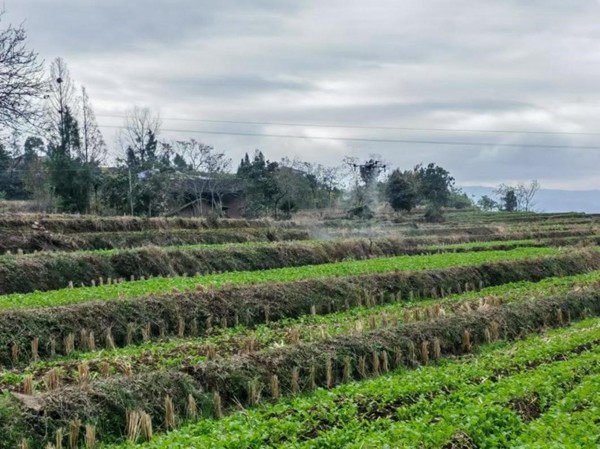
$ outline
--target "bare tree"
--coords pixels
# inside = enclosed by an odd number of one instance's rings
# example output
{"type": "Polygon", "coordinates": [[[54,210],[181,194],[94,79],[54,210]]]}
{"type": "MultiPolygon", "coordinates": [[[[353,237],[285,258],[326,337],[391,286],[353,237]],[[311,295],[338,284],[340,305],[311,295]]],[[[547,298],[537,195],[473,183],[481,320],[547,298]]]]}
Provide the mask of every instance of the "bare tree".
{"type": "MultiPolygon", "coordinates": [[[[64,128],[68,125],[67,115],[75,119],[78,112],[78,100],[75,85],[70,75],[70,72],[66,63],[62,58],[58,57],[51,63],[48,84],[47,107],[46,116],[48,133],[48,140],[64,148],[69,145],[65,141],[69,131],[64,128]]],[[[78,147],[77,151],[81,151],[78,147]]]]}
{"type": "Polygon", "coordinates": [[[194,171],[211,174],[228,172],[231,168],[232,160],[227,157],[225,153],[215,150],[212,146],[206,145],[191,138],[189,141],[177,141],[175,145],[175,151],[181,155],[194,171]]]}
{"type": "Polygon", "coordinates": [[[528,185],[524,183],[519,183],[515,190],[517,197],[518,209],[522,211],[531,211],[535,205],[534,199],[536,195],[540,188],[540,183],[536,180],[532,180],[528,185]]]}
{"type": "Polygon", "coordinates": [[[494,192],[500,199],[501,203],[503,199],[505,199],[510,192],[512,192],[509,197],[513,196],[516,200],[515,209],[517,211],[532,211],[535,205],[534,198],[540,188],[540,183],[536,180],[532,180],[528,185],[522,182],[517,184],[516,186],[512,185],[501,184],[494,192]]]}
{"type": "Polygon", "coordinates": [[[227,175],[231,168],[232,160],[227,157],[225,153],[217,151],[212,146],[206,145],[191,138],[189,141],[177,141],[175,144],[176,151],[189,164],[192,171],[205,175],[206,176],[195,176],[193,184],[195,197],[201,211],[202,205],[201,197],[208,195],[211,209],[221,211],[223,204],[223,195],[227,193],[227,187],[232,185],[230,177],[227,175]]]}
{"type": "MultiPolygon", "coordinates": [[[[0,31],[0,124],[6,127],[17,128],[24,124],[36,124],[41,115],[38,101],[43,95],[45,84],[42,63],[38,61],[38,54],[27,49],[26,43],[27,39],[24,26],[14,27],[10,25],[5,29],[0,31]]],[[[4,13],[0,12],[0,21],[4,13]]]]}
{"type": "Polygon", "coordinates": [[[81,92],[82,139],[84,158],[85,162],[98,163],[103,162],[107,154],[107,146],[99,129],[97,124],[95,114],[85,87],[82,85],[81,92]]]}
{"type": "Polygon", "coordinates": [[[150,140],[156,138],[160,131],[161,121],[159,114],[152,112],[149,108],[135,106],[126,116],[124,127],[119,136],[119,140],[122,147],[126,152],[129,148],[143,163],[147,157],[146,152],[150,140]]]}

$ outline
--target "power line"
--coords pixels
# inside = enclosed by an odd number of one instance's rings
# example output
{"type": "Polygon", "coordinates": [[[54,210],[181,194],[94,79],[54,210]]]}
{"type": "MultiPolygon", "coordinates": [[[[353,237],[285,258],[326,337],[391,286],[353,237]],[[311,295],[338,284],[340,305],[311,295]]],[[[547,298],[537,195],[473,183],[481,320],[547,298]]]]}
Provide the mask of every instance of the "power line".
{"type": "MultiPolygon", "coordinates": [[[[436,145],[471,146],[472,147],[497,147],[522,148],[572,149],[593,150],[600,150],[600,146],[582,146],[560,145],[538,144],[522,144],[502,143],[480,142],[448,141],[428,140],[404,139],[368,138],[359,137],[355,138],[349,137],[311,136],[280,134],[256,133],[228,131],[169,129],[162,128],[161,131],[166,132],[189,133],[234,136],[281,138],[312,140],[346,141],[353,142],[382,143],[390,143],[436,145]]],[[[124,126],[99,125],[100,128],[126,129],[124,126]]]]}
{"type": "MultiPolygon", "coordinates": [[[[89,168],[79,168],[71,169],[59,168],[57,169],[55,168],[51,170],[49,168],[48,171],[72,172],[85,171],[89,170],[89,168]]],[[[6,170],[0,170],[0,173],[18,173],[22,172],[24,173],[29,171],[25,169],[14,169],[12,170],[8,169],[6,170]]],[[[40,173],[40,170],[38,170],[38,171],[34,173],[40,173]]],[[[102,166],[98,168],[102,169],[102,166]]]]}
{"type": "MultiPolygon", "coordinates": [[[[482,130],[472,129],[438,128],[404,127],[382,126],[350,125],[344,124],[328,124],[306,123],[271,122],[249,121],[220,120],[206,119],[174,118],[169,118],[161,117],[162,120],[171,121],[196,122],[222,124],[260,125],[275,126],[302,127],[332,128],[353,129],[392,130],[400,131],[423,132],[446,132],[469,133],[486,133],[509,134],[558,135],[581,135],[600,136],[600,132],[572,132],[550,131],[516,130],[482,130]]],[[[96,114],[97,117],[125,119],[127,116],[104,114],[96,114]]]]}

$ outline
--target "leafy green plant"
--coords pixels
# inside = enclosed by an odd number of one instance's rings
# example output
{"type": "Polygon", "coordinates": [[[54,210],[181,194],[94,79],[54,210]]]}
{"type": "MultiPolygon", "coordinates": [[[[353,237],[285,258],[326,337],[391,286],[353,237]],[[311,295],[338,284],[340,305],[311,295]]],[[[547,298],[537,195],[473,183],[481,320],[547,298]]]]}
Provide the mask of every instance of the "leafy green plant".
{"type": "MultiPolygon", "coordinates": [[[[403,447],[427,438],[429,447],[441,447],[451,437],[456,429],[442,421],[433,422],[437,416],[447,418],[453,415],[444,413],[445,407],[457,411],[451,419],[456,423],[485,423],[477,418],[469,422],[467,417],[472,411],[488,419],[499,409],[493,407],[486,416],[486,403],[479,400],[481,394],[489,394],[489,399],[501,404],[525,388],[531,389],[533,385],[545,386],[544,391],[555,396],[554,402],[559,404],[569,388],[569,380],[575,373],[585,373],[592,360],[598,361],[598,352],[580,358],[578,350],[581,346],[600,339],[600,319],[592,319],[577,324],[567,329],[555,330],[511,344],[501,343],[484,347],[482,352],[473,358],[455,360],[443,359],[438,364],[414,370],[400,369],[389,375],[336,387],[332,390],[320,389],[314,392],[230,415],[221,420],[203,420],[158,438],[140,447],[147,448],[183,447],[256,448],[268,446],[314,447],[318,445],[371,444],[403,447]],[[470,397],[479,408],[475,409],[462,407],[470,397]],[[398,421],[396,411],[414,419],[398,421]],[[389,413],[388,418],[377,415],[378,410],[389,413]],[[561,363],[554,360],[567,360],[561,363]]],[[[502,435],[507,426],[517,426],[522,433],[527,430],[512,411],[507,410],[491,421],[494,425],[502,424],[492,433],[502,435]],[[499,421],[504,415],[508,420],[499,421]]],[[[588,376],[580,385],[588,385],[592,378],[588,376]]],[[[132,447],[125,444],[116,447],[132,447]]]]}
{"type": "Polygon", "coordinates": [[[365,275],[375,273],[385,273],[400,270],[427,270],[480,264],[485,262],[517,260],[561,254],[557,248],[518,248],[510,251],[485,251],[472,253],[440,254],[417,256],[403,256],[295,267],[255,271],[245,271],[211,275],[187,277],[160,278],[92,287],[69,288],[47,292],[38,292],[23,294],[13,294],[0,296],[0,307],[5,309],[37,307],[50,307],[94,300],[112,300],[145,296],[175,289],[179,291],[193,289],[200,285],[210,288],[216,288],[226,285],[244,285],[274,282],[291,282],[317,278],[365,275]]]}

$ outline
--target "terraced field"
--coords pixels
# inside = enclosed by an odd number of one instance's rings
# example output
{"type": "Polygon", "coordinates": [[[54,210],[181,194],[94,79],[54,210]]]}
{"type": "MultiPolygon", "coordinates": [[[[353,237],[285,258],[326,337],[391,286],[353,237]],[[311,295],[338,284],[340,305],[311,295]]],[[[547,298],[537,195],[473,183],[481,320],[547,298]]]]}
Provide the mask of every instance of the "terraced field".
{"type": "Polygon", "coordinates": [[[445,225],[410,227],[390,224],[380,227],[376,238],[309,240],[310,229],[264,221],[143,220],[120,218],[91,219],[66,216],[0,218],[0,234],[11,237],[11,252],[0,259],[0,448],[145,447],[149,448],[344,447],[401,448],[598,447],[600,364],[600,257],[596,217],[580,215],[483,214],[469,218],[457,213],[445,225]],[[42,235],[60,244],[35,247],[42,235]]]}
{"type": "MultiPolygon", "coordinates": [[[[243,413],[235,413],[220,420],[206,419],[173,432],[141,446],[145,448],[222,447],[448,447],[453,443],[460,447],[597,447],[599,440],[598,407],[600,403],[597,393],[600,382],[600,355],[597,344],[600,340],[600,320],[595,317],[565,328],[530,337],[517,343],[491,343],[476,354],[454,359],[441,359],[430,365],[413,368],[398,367],[391,373],[329,389],[321,388],[312,393],[274,403],[270,402],[243,413]]],[[[128,443],[122,447],[135,447],[128,443]]]]}

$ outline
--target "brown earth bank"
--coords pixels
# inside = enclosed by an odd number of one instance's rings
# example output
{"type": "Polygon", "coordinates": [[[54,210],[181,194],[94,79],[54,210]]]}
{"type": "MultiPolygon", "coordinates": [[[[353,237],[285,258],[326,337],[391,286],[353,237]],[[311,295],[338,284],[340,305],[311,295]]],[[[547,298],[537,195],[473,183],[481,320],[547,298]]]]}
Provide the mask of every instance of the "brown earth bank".
{"type": "Polygon", "coordinates": [[[184,292],[173,292],[140,298],[123,298],[110,301],[95,301],[58,307],[7,310],[0,312],[0,365],[9,366],[29,362],[32,357],[31,346],[35,339],[38,343],[37,357],[49,358],[55,353],[64,354],[70,346],[66,340],[72,340],[74,348],[88,349],[90,336],[94,339],[94,346],[103,347],[109,338],[118,347],[161,336],[194,336],[204,334],[209,329],[216,326],[243,324],[248,326],[315,313],[321,314],[344,310],[370,301],[387,302],[423,297],[428,298],[450,292],[460,292],[467,285],[473,287],[498,285],[519,281],[538,281],[547,277],[573,275],[600,268],[600,253],[595,250],[580,250],[558,255],[525,260],[497,262],[427,271],[399,271],[390,273],[313,279],[285,283],[227,286],[184,292]]]}
{"type": "MultiPolygon", "coordinates": [[[[0,294],[23,293],[61,289],[70,286],[88,286],[100,284],[108,279],[122,281],[158,276],[176,276],[235,271],[247,271],[338,262],[345,259],[355,260],[376,257],[425,254],[431,252],[445,252],[444,247],[431,249],[418,247],[418,241],[398,238],[377,239],[328,240],[322,241],[299,241],[231,246],[172,247],[168,248],[150,247],[109,251],[65,253],[48,253],[0,256],[0,294]]],[[[575,245],[595,245],[599,237],[585,235],[581,237],[556,238],[535,242],[505,243],[500,242],[494,247],[486,246],[467,248],[448,248],[447,251],[458,252],[488,250],[507,250],[522,246],[575,245]]]]}
{"type": "Polygon", "coordinates": [[[165,230],[79,233],[63,234],[44,231],[0,231],[0,253],[10,252],[15,253],[22,252],[29,253],[43,251],[73,251],[130,248],[153,245],[160,246],[192,245],[199,244],[216,244],[294,240],[305,240],[309,238],[309,232],[301,229],[283,229],[276,227],[255,227],[257,228],[180,230],[181,229],[165,230]]]}
{"type": "Polygon", "coordinates": [[[151,218],[129,217],[103,217],[91,215],[49,215],[27,214],[11,214],[9,215],[0,215],[0,229],[6,230],[13,229],[35,229],[61,233],[86,232],[142,231],[156,229],[209,229],[232,228],[267,227],[280,226],[278,227],[296,227],[294,222],[276,222],[268,219],[248,220],[244,219],[176,218],[151,218]]]}
{"type": "Polygon", "coordinates": [[[66,428],[76,419],[83,423],[94,423],[103,442],[120,440],[125,432],[127,410],[143,410],[150,414],[157,429],[165,428],[165,396],[172,398],[176,415],[185,417],[186,405],[191,395],[205,414],[215,413],[215,391],[219,399],[219,407],[254,404],[260,391],[264,397],[277,397],[281,394],[313,389],[317,386],[328,387],[354,379],[377,375],[399,366],[415,366],[429,363],[440,357],[470,353],[476,346],[499,339],[514,340],[550,327],[564,326],[572,320],[600,315],[600,293],[590,289],[560,297],[531,300],[440,318],[434,321],[405,324],[398,327],[372,331],[360,335],[335,337],[325,341],[287,346],[262,352],[234,356],[189,367],[185,373],[178,371],[162,371],[141,375],[92,381],[84,386],[62,388],[36,397],[4,397],[0,403],[0,429],[6,437],[0,444],[0,448],[16,447],[24,435],[40,447],[52,438],[57,428],[66,428]]]}

